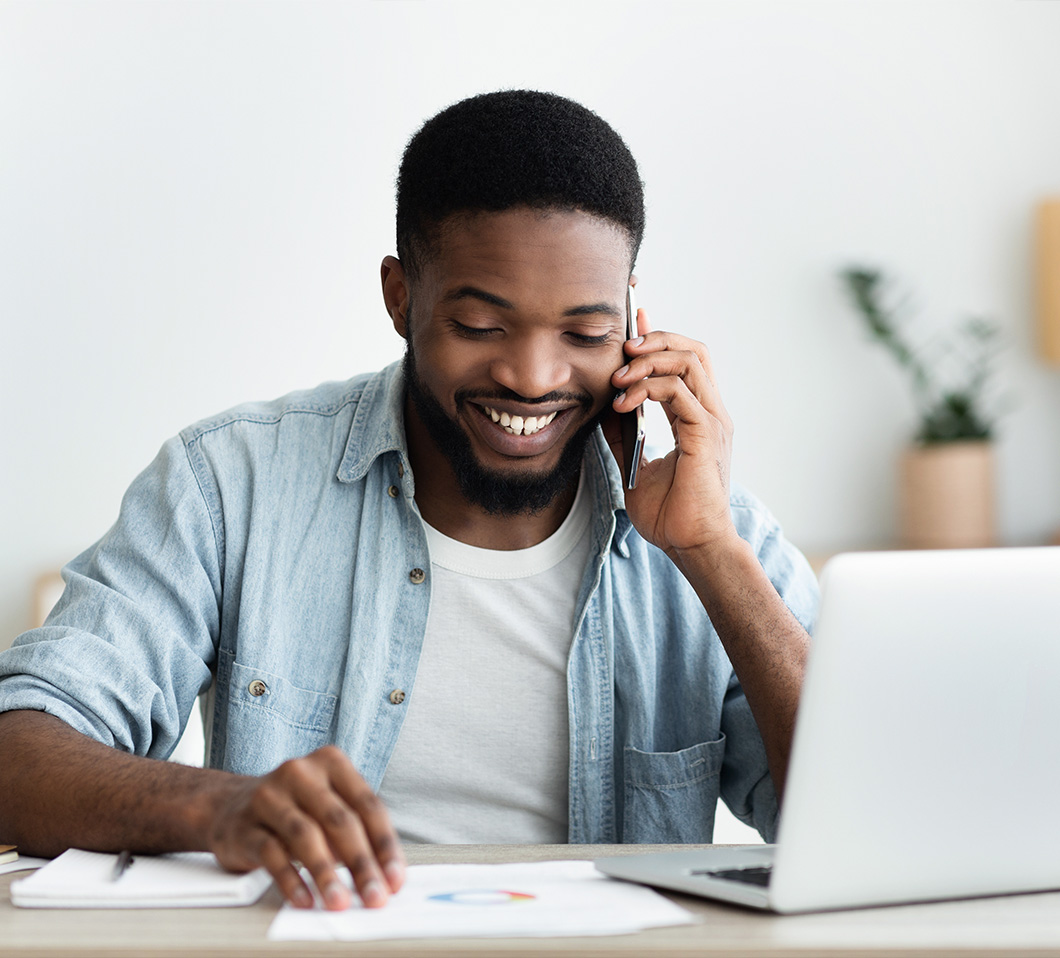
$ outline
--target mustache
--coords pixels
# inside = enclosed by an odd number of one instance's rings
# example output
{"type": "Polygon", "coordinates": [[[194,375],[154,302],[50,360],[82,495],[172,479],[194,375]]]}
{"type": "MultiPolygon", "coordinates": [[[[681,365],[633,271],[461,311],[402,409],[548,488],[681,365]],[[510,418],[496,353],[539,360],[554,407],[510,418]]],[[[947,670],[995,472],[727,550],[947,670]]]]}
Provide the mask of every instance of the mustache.
{"type": "Polygon", "coordinates": [[[592,408],[593,398],[587,393],[583,393],[563,391],[553,391],[537,397],[526,397],[511,390],[502,388],[483,390],[465,389],[456,391],[454,398],[457,403],[468,402],[480,402],[484,400],[494,400],[516,402],[529,405],[540,405],[575,402],[586,409],[592,408]]]}

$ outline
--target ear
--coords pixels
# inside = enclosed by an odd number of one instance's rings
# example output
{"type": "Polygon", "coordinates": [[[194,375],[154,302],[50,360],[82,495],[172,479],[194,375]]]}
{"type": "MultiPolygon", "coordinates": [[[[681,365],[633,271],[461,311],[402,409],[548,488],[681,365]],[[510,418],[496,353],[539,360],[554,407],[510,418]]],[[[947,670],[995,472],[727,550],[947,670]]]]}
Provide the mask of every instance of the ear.
{"type": "Polygon", "coordinates": [[[387,311],[398,334],[407,340],[408,332],[408,321],[409,291],[407,278],[402,264],[396,257],[388,255],[383,259],[380,272],[383,296],[387,311]]]}

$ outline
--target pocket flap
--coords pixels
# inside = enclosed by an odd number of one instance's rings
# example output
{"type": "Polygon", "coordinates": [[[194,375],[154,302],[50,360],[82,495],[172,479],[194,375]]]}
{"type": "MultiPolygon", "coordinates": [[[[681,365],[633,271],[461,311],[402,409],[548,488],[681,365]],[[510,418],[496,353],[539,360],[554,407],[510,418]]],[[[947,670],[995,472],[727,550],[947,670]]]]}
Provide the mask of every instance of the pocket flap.
{"type": "Polygon", "coordinates": [[[648,752],[639,750],[631,746],[625,747],[625,783],[630,786],[648,788],[678,788],[688,786],[720,773],[725,749],[725,737],[723,734],[719,739],[672,752],[648,752]]]}
{"type": "Polygon", "coordinates": [[[232,662],[231,666],[230,691],[230,706],[260,710],[276,716],[292,727],[321,732],[329,731],[337,697],[327,693],[300,688],[278,675],[232,662]]]}

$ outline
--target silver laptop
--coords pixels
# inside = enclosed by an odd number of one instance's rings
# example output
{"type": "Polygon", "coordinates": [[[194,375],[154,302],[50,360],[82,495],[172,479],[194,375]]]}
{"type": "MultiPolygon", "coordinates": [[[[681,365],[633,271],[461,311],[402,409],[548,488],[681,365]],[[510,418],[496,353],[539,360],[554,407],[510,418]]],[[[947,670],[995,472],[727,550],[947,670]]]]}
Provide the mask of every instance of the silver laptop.
{"type": "Polygon", "coordinates": [[[596,868],[611,876],[784,913],[1060,889],[1060,548],[849,553],[831,559],[822,574],[822,598],[798,719],[776,846],[719,846],[707,850],[601,859],[596,868]]]}

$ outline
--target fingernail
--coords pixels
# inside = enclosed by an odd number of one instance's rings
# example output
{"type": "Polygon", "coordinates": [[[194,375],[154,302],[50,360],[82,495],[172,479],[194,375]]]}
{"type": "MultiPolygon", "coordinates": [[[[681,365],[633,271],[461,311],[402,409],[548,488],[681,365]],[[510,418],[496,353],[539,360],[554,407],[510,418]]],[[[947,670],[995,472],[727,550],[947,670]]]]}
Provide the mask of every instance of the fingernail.
{"type": "Polygon", "coordinates": [[[617,395],[613,401],[613,404],[616,405],[622,402],[626,396],[626,392],[624,391],[617,395]]]}
{"type": "Polygon", "coordinates": [[[323,896],[327,907],[332,910],[341,910],[349,907],[350,901],[349,891],[338,881],[333,881],[327,885],[323,891],[323,896]]]}
{"type": "Polygon", "coordinates": [[[303,887],[297,887],[292,894],[292,900],[294,905],[299,908],[311,908],[313,904],[313,899],[308,890],[303,887]]]}
{"type": "Polygon", "coordinates": [[[641,345],[644,341],[644,336],[638,336],[638,337],[630,341],[631,345],[636,346],[641,345]]]}
{"type": "Polygon", "coordinates": [[[378,881],[373,879],[366,884],[360,893],[364,904],[370,907],[377,907],[382,905],[387,901],[387,896],[382,884],[378,881]]]}
{"type": "Polygon", "coordinates": [[[396,890],[404,881],[406,874],[405,866],[400,861],[390,861],[384,867],[384,872],[393,890],[396,890]]]}
{"type": "Polygon", "coordinates": [[[629,370],[629,365],[627,364],[617,371],[615,375],[621,377],[625,375],[629,370]]]}

